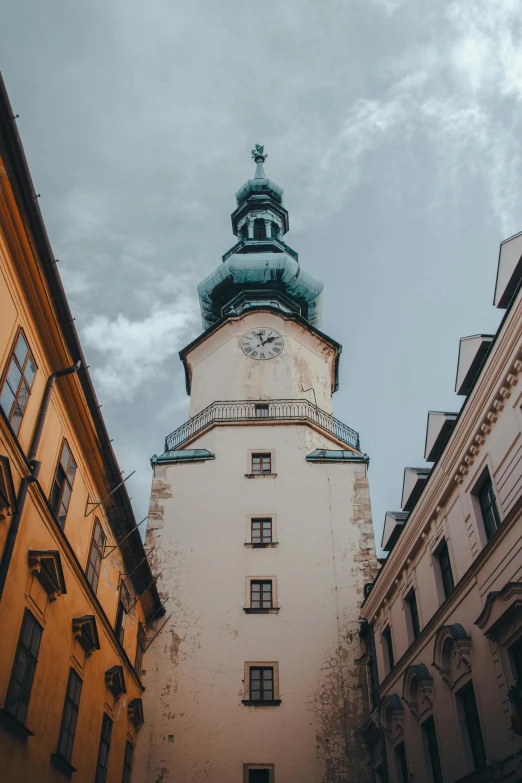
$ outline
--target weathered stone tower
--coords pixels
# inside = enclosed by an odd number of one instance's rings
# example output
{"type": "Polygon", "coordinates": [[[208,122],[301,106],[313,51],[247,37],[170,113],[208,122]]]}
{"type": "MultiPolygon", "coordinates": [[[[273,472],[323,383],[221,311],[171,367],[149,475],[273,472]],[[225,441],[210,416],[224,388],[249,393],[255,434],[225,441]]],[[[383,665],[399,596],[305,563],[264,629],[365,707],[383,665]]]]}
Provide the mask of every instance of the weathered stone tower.
{"type": "Polygon", "coordinates": [[[168,622],[145,655],[145,725],[141,731],[135,780],[139,783],[271,783],[357,783],[372,779],[359,731],[364,720],[366,693],[358,630],[364,584],[374,579],[376,565],[367,478],[368,457],[360,451],[358,434],[332,416],[332,393],[337,389],[340,345],[319,330],[323,284],[302,270],[297,255],[283,240],[289,226],[281,188],[264,176],[264,150],[258,144],[252,154],[257,165],[255,176],[238,191],[231,225],[238,241],[223,257],[223,262],[198,288],[205,331],[181,352],[191,404],[189,421],[166,438],[165,453],[152,459],[154,473],[146,543],[155,548],[159,592],[166,598],[168,622]]]}

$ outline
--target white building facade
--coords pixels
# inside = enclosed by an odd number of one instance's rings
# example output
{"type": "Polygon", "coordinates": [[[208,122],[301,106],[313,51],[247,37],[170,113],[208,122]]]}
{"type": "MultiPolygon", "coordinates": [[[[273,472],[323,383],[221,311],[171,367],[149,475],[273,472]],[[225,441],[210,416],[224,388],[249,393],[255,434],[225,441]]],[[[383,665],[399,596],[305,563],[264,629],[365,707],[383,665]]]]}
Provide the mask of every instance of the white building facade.
{"type": "Polygon", "coordinates": [[[237,207],[231,218],[237,242],[218,269],[198,286],[205,332],[181,353],[191,400],[189,421],[167,438],[165,453],[152,459],[154,473],[146,544],[153,547],[160,594],[166,599],[167,623],[146,653],[143,674],[145,723],[140,733],[134,778],[141,783],[225,783],[361,783],[371,780],[368,751],[360,731],[367,718],[365,669],[358,631],[365,586],[377,573],[367,476],[368,457],[360,451],[358,434],[332,416],[332,394],[337,386],[340,345],[319,330],[322,284],[300,268],[297,255],[282,239],[289,226],[280,188],[265,177],[263,148],[255,146],[256,175],[236,193],[237,207]]]}

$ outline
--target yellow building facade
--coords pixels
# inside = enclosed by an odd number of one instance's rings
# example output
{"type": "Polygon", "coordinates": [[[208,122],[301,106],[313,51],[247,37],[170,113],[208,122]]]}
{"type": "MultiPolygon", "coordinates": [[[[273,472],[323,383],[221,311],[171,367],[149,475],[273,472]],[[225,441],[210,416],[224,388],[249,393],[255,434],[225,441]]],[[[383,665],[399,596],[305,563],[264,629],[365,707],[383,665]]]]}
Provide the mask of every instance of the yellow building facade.
{"type": "Polygon", "coordinates": [[[163,610],[124,483],[100,410],[47,236],[4,83],[0,81],[0,628],[0,766],[3,778],[14,783],[57,783],[68,778],[78,783],[130,783],[137,733],[143,721],[141,672],[143,651],[156,631],[163,610]]]}

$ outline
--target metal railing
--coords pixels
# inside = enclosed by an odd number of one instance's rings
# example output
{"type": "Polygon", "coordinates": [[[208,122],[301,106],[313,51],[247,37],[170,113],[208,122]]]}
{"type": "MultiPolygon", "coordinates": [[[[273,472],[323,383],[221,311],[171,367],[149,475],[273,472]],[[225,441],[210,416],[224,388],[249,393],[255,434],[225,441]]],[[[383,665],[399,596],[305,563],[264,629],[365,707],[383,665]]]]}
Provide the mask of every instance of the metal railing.
{"type": "Polygon", "coordinates": [[[307,421],[319,427],[350,447],[359,450],[360,446],[358,433],[331,415],[320,409],[307,400],[297,400],[222,401],[214,402],[166,437],[165,444],[165,451],[175,450],[210,425],[221,422],[264,421],[268,420],[281,421],[307,421]]]}

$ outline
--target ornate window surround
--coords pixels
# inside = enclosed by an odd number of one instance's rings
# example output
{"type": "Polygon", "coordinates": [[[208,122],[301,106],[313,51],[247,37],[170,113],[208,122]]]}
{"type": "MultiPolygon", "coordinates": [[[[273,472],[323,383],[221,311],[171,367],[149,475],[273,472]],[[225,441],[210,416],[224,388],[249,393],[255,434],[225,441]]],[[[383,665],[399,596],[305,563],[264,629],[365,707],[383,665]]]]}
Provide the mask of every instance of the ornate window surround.
{"type": "Polygon", "coordinates": [[[51,602],[55,600],[60,596],[67,593],[61,561],[60,553],[56,550],[28,550],[28,559],[30,572],[41,584],[48,596],[48,600],[51,602]]]}
{"type": "Polygon", "coordinates": [[[379,721],[387,739],[393,746],[403,739],[404,731],[404,707],[398,694],[393,693],[383,697],[380,705],[379,714],[379,721]]]}
{"type": "Polygon", "coordinates": [[[433,708],[433,679],[426,665],[422,663],[409,665],[404,673],[403,680],[402,696],[401,700],[406,705],[416,721],[420,722],[428,717],[433,708]]]}
{"type": "Polygon", "coordinates": [[[445,684],[452,690],[458,684],[463,685],[472,673],[471,640],[462,625],[457,623],[441,626],[437,631],[434,642],[434,649],[432,666],[437,670],[445,684]]]}
{"type": "Polygon", "coordinates": [[[105,672],[105,684],[116,700],[122,695],[126,693],[126,689],[123,671],[123,667],[120,665],[114,665],[105,672]]]}
{"type": "Polygon", "coordinates": [[[135,698],[129,702],[127,709],[128,718],[136,730],[137,731],[140,729],[144,722],[144,716],[142,700],[141,698],[135,698]]]}
{"type": "Polygon", "coordinates": [[[87,615],[79,617],[73,618],[72,623],[72,629],[73,637],[76,638],[88,657],[95,651],[100,649],[99,639],[97,629],[96,621],[94,615],[87,615]]]}

